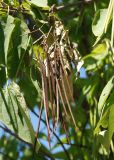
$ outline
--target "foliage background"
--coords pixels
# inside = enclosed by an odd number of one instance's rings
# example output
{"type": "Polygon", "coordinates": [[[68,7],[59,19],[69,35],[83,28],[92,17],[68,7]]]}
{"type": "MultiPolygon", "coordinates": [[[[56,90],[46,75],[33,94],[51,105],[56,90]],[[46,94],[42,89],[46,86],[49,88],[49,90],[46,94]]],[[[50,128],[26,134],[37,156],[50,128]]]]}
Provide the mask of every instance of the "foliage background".
{"type": "Polygon", "coordinates": [[[63,22],[65,29],[69,31],[69,36],[70,40],[77,43],[80,54],[84,63],[81,70],[80,76],[76,77],[76,70],[73,71],[73,93],[75,102],[71,105],[74,117],[79,129],[76,133],[72,122],[68,122],[67,129],[69,131],[70,145],[67,141],[66,135],[60,124],[51,139],[51,149],[48,144],[45,116],[44,111],[43,112],[41,122],[41,127],[39,132],[39,136],[36,148],[34,159],[39,160],[49,159],[88,160],[94,159],[98,160],[113,159],[114,155],[113,137],[114,127],[114,93],[113,89],[114,85],[114,63],[113,46],[114,24],[114,1],[100,0],[102,1],[94,0],[84,0],[80,1],[76,0],[48,0],[48,8],[46,0],[31,0],[30,5],[28,1],[5,0],[0,2],[0,122],[1,120],[0,128],[2,133],[0,137],[0,160],[6,159],[17,160],[33,159],[33,148],[35,135],[32,123],[30,119],[29,114],[33,117],[37,117],[35,125],[37,126],[39,115],[39,109],[41,98],[41,78],[40,73],[35,64],[34,56],[35,51],[34,42],[39,46],[39,42],[36,42],[42,34],[39,30],[32,32],[41,27],[45,35],[48,31],[50,25],[49,18],[50,9],[55,3],[56,7],[54,14],[56,16],[63,22]]]}

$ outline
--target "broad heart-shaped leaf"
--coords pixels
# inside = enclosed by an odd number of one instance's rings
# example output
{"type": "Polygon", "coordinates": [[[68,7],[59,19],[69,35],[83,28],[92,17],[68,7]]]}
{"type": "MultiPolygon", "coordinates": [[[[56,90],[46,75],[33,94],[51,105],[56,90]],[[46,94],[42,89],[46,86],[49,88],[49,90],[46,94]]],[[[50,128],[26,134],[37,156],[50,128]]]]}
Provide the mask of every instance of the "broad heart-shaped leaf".
{"type": "Polygon", "coordinates": [[[108,82],[104,88],[100,96],[98,104],[98,114],[100,115],[102,111],[104,105],[110,93],[114,86],[114,75],[108,82]]]}
{"type": "MultiPolygon", "coordinates": [[[[3,90],[3,92],[1,89],[0,104],[0,120],[9,128],[15,133],[23,140],[30,143],[34,144],[34,131],[30,120],[29,113],[26,103],[18,85],[16,83],[12,82],[10,82],[12,83],[3,90]]],[[[38,150],[40,146],[39,142],[38,141],[36,150],[38,150]]]]}
{"type": "Polygon", "coordinates": [[[107,14],[107,9],[101,9],[97,11],[94,18],[92,26],[92,30],[95,36],[101,36],[102,35],[104,31],[106,18],[107,14]]]}
{"type": "Polygon", "coordinates": [[[31,0],[30,3],[39,7],[47,7],[48,5],[48,1],[46,0],[31,0]]]}

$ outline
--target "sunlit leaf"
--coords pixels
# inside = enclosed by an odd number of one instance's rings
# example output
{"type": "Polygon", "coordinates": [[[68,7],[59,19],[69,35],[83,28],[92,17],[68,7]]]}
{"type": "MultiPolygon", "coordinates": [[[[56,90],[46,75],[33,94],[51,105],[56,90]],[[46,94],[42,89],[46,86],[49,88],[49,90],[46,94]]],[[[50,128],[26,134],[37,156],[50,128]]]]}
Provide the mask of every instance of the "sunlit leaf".
{"type": "Polygon", "coordinates": [[[31,4],[33,4],[39,7],[47,7],[48,5],[48,1],[46,0],[31,0],[31,2],[30,0],[31,4]]]}
{"type": "Polygon", "coordinates": [[[92,30],[95,36],[101,36],[103,34],[105,25],[105,21],[107,13],[107,9],[101,9],[97,11],[94,18],[92,26],[92,30]]]}
{"type": "Polygon", "coordinates": [[[83,59],[85,59],[89,57],[91,57],[95,59],[96,60],[101,60],[105,58],[108,53],[107,50],[107,45],[104,41],[104,43],[102,43],[98,45],[93,49],[91,53],[84,57],[83,59]]]}

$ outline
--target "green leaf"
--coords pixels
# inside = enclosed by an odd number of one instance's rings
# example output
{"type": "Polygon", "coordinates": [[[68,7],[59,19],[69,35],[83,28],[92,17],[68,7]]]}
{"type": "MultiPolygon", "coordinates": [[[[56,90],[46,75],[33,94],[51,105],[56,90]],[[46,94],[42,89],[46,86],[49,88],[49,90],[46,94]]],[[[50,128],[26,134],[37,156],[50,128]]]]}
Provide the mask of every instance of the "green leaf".
{"type": "MultiPolygon", "coordinates": [[[[19,86],[16,83],[12,82],[11,83],[11,84],[4,89],[4,91],[1,90],[0,103],[0,119],[4,124],[18,135],[21,139],[25,141],[33,144],[34,142],[34,134],[35,134],[31,123],[29,115],[29,111],[28,109],[22,93],[21,94],[19,86]]],[[[40,146],[39,141],[37,144],[37,150],[38,150],[40,146]]]]}
{"type": "Polygon", "coordinates": [[[109,131],[105,130],[103,131],[101,131],[98,136],[98,139],[101,144],[102,144],[105,149],[106,154],[109,154],[110,144],[109,135],[109,131]]]}
{"type": "Polygon", "coordinates": [[[98,122],[96,127],[94,131],[94,134],[97,134],[101,131],[100,126],[104,127],[102,128],[107,128],[108,126],[109,112],[110,112],[109,107],[100,119],[99,122],[98,122]]]}
{"type": "Polygon", "coordinates": [[[27,57],[29,57],[29,53],[28,53],[29,51],[26,53],[26,49],[27,51],[29,44],[30,46],[30,39],[28,34],[29,30],[26,23],[24,21],[17,18],[15,18],[14,22],[15,26],[14,30],[13,30],[10,42],[10,47],[8,51],[7,59],[7,63],[8,77],[11,79],[16,77],[14,76],[17,76],[20,70],[23,69],[22,65],[24,61],[24,58],[25,54],[27,54],[27,57]]]}
{"type": "Polygon", "coordinates": [[[114,105],[114,91],[113,91],[110,96],[105,105],[103,110],[103,114],[102,114],[98,123],[95,129],[95,134],[97,134],[99,132],[100,128],[101,125],[103,128],[107,128],[109,124],[110,114],[111,111],[114,105]]]}
{"type": "Polygon", "coordinates": [[[84,62],[84,66],[88,72],[88,70],[91,70],[95,69],[95,70],[99,67],[97,66],[101,66],[102,65],[102,61],[108,54],[107,46],[106,42],[104,42],[98,45],[93,49],[91,53],[84,57],[83,58],[84,62]]]}
{"type": "Polygon", "coordinates": [[[104,42],[98,45],[93,49],[91,53],[84,57],[83,59],[85,59],[89,57],[91,57],[95,59],[96,60],[101,60],[105,58],[108,53],[107,49],[107,45],[105,41],[104,42]]]}
{"type": "Polygon", "coordinates": [[[39,7],[47,7],[48,5],[48,1],[46,0],[31,0],[31,4],[35,5],[39,7]]]}
{"type": "MultiPolygon", "coordinates": [[[[114,131],[114,91],[113,91],[107,102],[107,104],[105,108],[107,109],[108,107],[110,110],[109,115],[108,128],[108,133],[109,131],[108,137],[109,143],[110,145],[111,141],[114,131]]],[[[111,148],[107,148],[107,152],[109,152],[109,149],[111,148]]]]}
{"type": "Polygon", "coordinates": [[[12,35],[10,41],[10,47],[8,51],[7,58],[7,64],[8,76],[9,78],[13,78],[15,75],[16,74],[19,63],[19,59],[20,49],[21,40],[22,36],[21,38],[21,33],[20,20],[15,18],[14,25],[15,23],[15,27],[12,33],[12,35]]]}
{"type": "Polygon", "coordinates": [[[0,64],[5,64],[5,60],[4,51],[4,41],[5,39],[4,34],[3,27],[0,21],[0,64]]]}
{"type": "Polygon", "coordinates": [[[35,87],[32,81],[28,75],[26,75],[26,76],[21,79],[20,78],[19,85],[21,89],[24,94],[24,96],[26,100],[27,104],[29,104],[30,107],[34,107],[38,102],[38,99],[40,95],[39,96],[40,92],[38,95],[38,93],[40,89],[38,87],[39,87],[37,82],[37,89],[36,87],[35,87]]]}
{"type": "Polygon", "coordinates": [[[113,102],[112,106],[110,106],[111,108],[110,109],[109,120],[109,124],[108,128],[109,132],[109,141],[111,142],[112,137],[114,132],[114,99],[113,102]]]}
{"type": "Polygon", "coordinates": [[[11,36],[15,26],[14,22],[14,18],[12,16],[8,15],[7,18],[6,25],[5,23],[4,33],[5,39],[4,46],[5,58],[5,62],[7,65],[7,56],[10,42],[11,36]]]}
{"type": "Polygon", "coordinates": [[[112,0],[110,0],[109,5],[107,11],[107,13],[105,21],[105,28],[104,29],[106,34],[106,32],[108,27],[111,19],[112,17],[114,5],[114,1],[112,0]]]}
{"type": "Polygon", "coordinates": [[[21,27],[20,25],[21,29],[21,35],[18,36],[21,36],[21,41],[20,48],[24,49],[26,52],[28,45],[28,41],[29,37],[28,33],[30,32],[26,23],[22,20],[21,21],[21,27]]]}
{"type": "MultiPolygon", "coordinates": [[[[23,69],[22,66],[24,59],[24,57],[26,53],[26,51],[30,41],[29,40],[28,32],[29,32],[27,25],[24,21],[17,18],[15,18],[15,22],[14,20],[15,26],[14,31],[13,31],[10,43],[10,48],[8,54],[8,62],[7,66],[8,70],[8,75],[10,79],[14,78],[16,75],[17,77],[17,75],[21,68],[22,69],[23,69]]],[[[29,57],[29,53],[27,51],[27,57],[29,57]]]]}
{"type": "Polygon", "coordinates": [[[100,96],[98,104],[98,114],[100,115],[102,111],[104,105],[106,101],[109,96],[110,93],[114,86],[114,75],[108,82],[104,88],[100,96]]]}
{"type": "Polygon", "coordinates": [[[92,105],[93,105],[94,101],[94,99],[97,89],[99,84],[99,80],[98,76],[95,75],[86,80],[86,83],[84,87],[83,88],[83,94],[86,95],[86,98],[89,104],[92,105]],[[93,98],[91,98],[92,96],[93,98]]]}
{"type": "Polygon", "coordinates": [[[105,135],[103,140],[102,141],[104,142],[102,142],[104,146],[106,149],[107,153],[109,153],[110,145],[111,141],[114,131],[114,90],[111,94],[111,95],[107,101],[104,109],[104,113],[102,117],[101,117],[99,122],[98,123],[96,128],[95,129],[95,134],[99,134],[97,133],[101,134],[100,130],[100,126],[101,126],[106,129],[107,127],[107,134],[105,135]]]}
{"type": "Polygon", "coordinates": [[[106,17],[107,13],[107,9],[101,9],[97,11],[94,18],[92,26],[92,30],[95,36],[101,36],[103,34],[104,30],[106,17]]]}
{"type": "Polygon", "coordinates": [[[1,21],[0,26],[0,37],[1,41],[0,46],[0,55],[1,53],[0,59],[0,63],[2,64],[6,64],[7,66],[7,76],[10,78],[14,78],[15,74],[16,76],[17,69],[19,65],[20,60],[25,52],[28,46],[28,34],[29,30],[27,25],[24,21],[19,19],[20,18],[15,18],[9,15],[7,16],[2,16],[0,20],[1,21]]]}

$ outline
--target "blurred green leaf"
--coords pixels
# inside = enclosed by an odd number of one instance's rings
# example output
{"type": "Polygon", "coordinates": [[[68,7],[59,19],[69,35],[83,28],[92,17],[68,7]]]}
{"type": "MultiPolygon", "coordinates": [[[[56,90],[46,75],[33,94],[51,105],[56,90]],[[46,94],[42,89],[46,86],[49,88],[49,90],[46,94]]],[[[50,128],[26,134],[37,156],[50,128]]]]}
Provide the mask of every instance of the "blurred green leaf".
{"type": "Polygon", "coordinates": [[[101,125],[104,129],[107,129],[106,135],[104,137],[103,142],[102,142],[104,146],[106,149],[107,153],[109,153],[111,140],[114,132],[114,90],[111,94],[111,95],[107,101],[104,109],[104,113],[100,119],[98,123],[96,128],[95,129],[95,134],[101,134],[101,128],[100,130],[101,125]]]}
{"type": "Polygon", "coordinates": [[[106,42],[103,43],[98,45],[92,50],[92,52],[84,57],[83,56],[84,63],[83,67],[84,66],[86,70],[91,70],[95,69],[96,70],[98,66],[102,65],[102,62],[104,58],[107,58],[105,57],[109,54],[108,53],[106,42]]]}
{"type": "Polygon", "coordinates": [[[100,82],[99,81],[99,77],[96,75],[95,75],[91,77],[87,79],[86,78],[86,82],[83,88],[83,94],[86,95],[87,100],[90,105],[93,105],[94,99],[95,96],[100,82]],[[91,98],[92,97],[94,98],[91,98]]]}
{"type": "Polygon", "coordinates": [[[114,75],[108,82],[104,88],[100,96],[98,104],[98,110],[99,116],[102,112],[102,110],[104,105],[106,101],[109,96],[109,93],[110,95],[112,88],[113,90],[114,84],[114,75]]]}
{"type": "Polygon", "coordinates": [[[104,42],[102,43],[97,45],[92,51],[92,52],[83,58],[84,60],[90,57],[94,58],[96,60],[101,60],[105,58],[108,53],[107,49],[107,45],[106,42],[104,42]]]}
{"type": "MultiPolygon", "coordinates": [[[[114,1],[101,0],[101,1],[86,3],[83,7],[83,2],[74,0],[30,0],[18,0],[20,1],[12,0],[2,0],[0,3],[0,89],[3,89],[0,93],[0,119],[15,133],[22,139],[33,144],[34,142],[35,134],[30,120],[28,106],[34,110],[36,103],[39,111],[40,109],[40,104],[42,100],[42,79],[41,74],[42,70],[39,65],[37,52],[39,48],[41,54],[45,52],[46,52],[41,59],[44,60],[47,53],[47,44],[49,47],[53,44],[57,49],[49,48],[52,54],[65,46],[65,50],[63,56],[67,57],[71,65],[74,56],[71,54],[67,54],[67,46],[72,47],[72,41],[77,43],[76,47],[78,48],[84,61],[84,72],[86,69],[86,76],[82,69],[79,77],[77,77],[75,68],[73,71],[69,71],[73,73],[73,89],[74,101],[70,103],[79,130],[75,134],[73,124],[71,123],[62,111],[61,105],[59,106],[60,110],[59,118],[60,122],[57,129],[55,127],[54,131],[61,140],[69,155],[70,158],[66,155],[65,151],[54,136],[50,136],[52,148],[50,150],[49,145],[41,146],[37,154],[35,152],[34,160],[54,159],[49,157],[53,157],[53,153],[55,159],[80,159],[88,160],[93,159],[99,160],[113,159],[114,149],[110,144],[111,140],[113,143],[114,121],[114,110],[113,112],[114,105],[113,81],[106,89],[104,86],[114,74],[113,45],[113,27],[111,28],[111,21],[113,16],[114,1]],[[61,21],[65,27],[65,33],[63,31],[60,37],[52,36],[52,31],[55,36],[54,28],[56,21],[61,29],[61,21]],[[65,137],[65,127],[72,144],[64,144],[68,141],[65,137]],[[92,46],[96,38],[101,42],[92,50],[92,46]],[[103,106],[101,108],[102,113],[98,118],[98,110],[97,105],[103,106]],[[109,153],[109,148],[111,153],[108,158],[106,151],[109,153]],[[109,39],[112,35],[112,41],[105,39],[109,39]],[[6,79],[12,79],[7,82],[6,79]],[[97,125],[95,131],[94,130],[95,125],[97,125]],[[66,42],[67,36],[69,40],[66,42]],[[98,141],[103,145],[99,145],[98,141]],[[105,8],[109,5],[108,9],[105,8]],[[102,153],[100,150],[103,148],[102,153]],[[93,21],[94,14],[95,16],[93,21]]],[[[2,138],[0,133],[0,151],[1,151],[10,157],[1,156],[2,160],[10,158],[22,160],[28,159],[32,160],[33,152],[32,148],[18,140],[15,137],[11,139],[9,134],[2,138]],[[14,143],[16,140],[17,144],[14,143]]],[[[45,130],[46,126],[43,127],[41,122],[41,129],[38,135],[38,137],[44,145],[47,139],[45,130]]],[[[54,113],[56,116],[56,109],[55,104],[57,103],[56,92],[52,95],[53,101],[54,113]]],[[[54,122],[50,113],[51,109],[48,110],[50,126],[53,130],[54,122]]],[[[50,59],[52,63],[52,68],[56,68],[56,55],[50,59]]],[[[62,79],[55,70],[54,77],[58,75],[57,78],[60,83],[62,79]]],[[[62,61],[60,62],[57,61],[57,72],[60,66],[62,61]]],[[[45,115],[43,109],[42,119],[46,120],[44,117],[45,115]]],[[[48,75],[46,73],[46,79],[48,82],[48,75]]],[[[52,82],[51,87],[56,83],[57,82],[52,82]]],[[[49,83],[47,82],[47,88],[49,87],[49,83]]],[[[47,98],[51,98],[50,93],[47,98]]],[[[45,61],[43,61],[46,68],[45,61]]],[[[39,142],[37,148],[39,148],[39,142]]]]}

